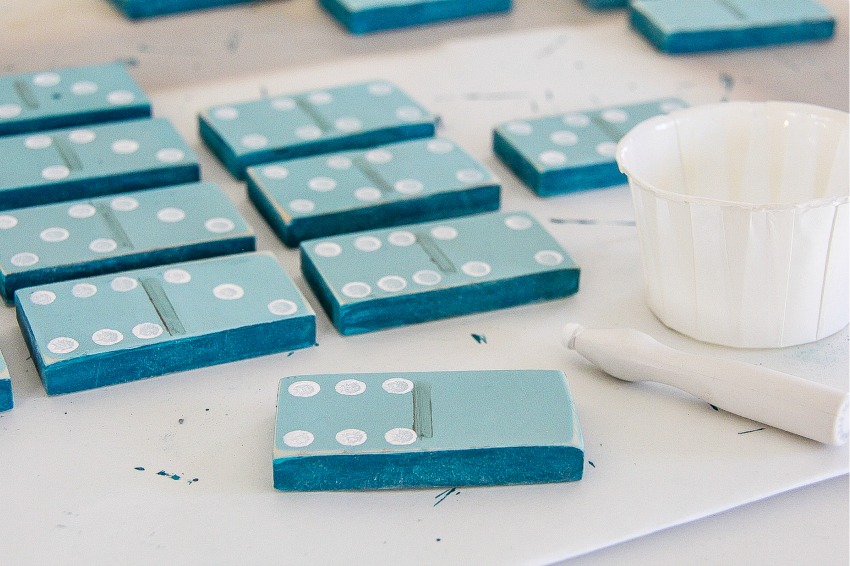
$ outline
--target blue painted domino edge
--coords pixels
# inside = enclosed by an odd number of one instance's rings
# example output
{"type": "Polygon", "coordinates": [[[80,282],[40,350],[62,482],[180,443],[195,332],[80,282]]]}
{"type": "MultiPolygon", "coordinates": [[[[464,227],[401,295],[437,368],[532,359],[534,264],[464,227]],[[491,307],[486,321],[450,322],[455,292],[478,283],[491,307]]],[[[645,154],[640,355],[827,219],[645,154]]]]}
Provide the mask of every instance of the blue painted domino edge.
{"type": "Polygon", "coordinates": [[[523,183],[534,191],[538,196],[548,197],[590,189],[605,187],[625,183],[625,177],[619,170],[615,161],[576,168],[551,171],[540,171],[521,154],[498,130],[494,130],[493,137],[493,151],[520,179],[523,183]]]}
{"type": "MultiPolygon", "coordinates": [[[[7,233],[20,228],[23,222],[32,224],[41,211],[49,211],[51,218],[63,217],[66,222],[84,222],[84,217],[73,218],[70,213],[76,209],[91,211],[91,217],[100,213],[104,221],[104,234],[114,237],[113,244],[121,241],[113,252],[91,252],[92,260],[67,262],[68,250],[56,249],[53,262],[39,256],[41,251],[35,256],[38,262],[30,269],[15,268],[4,261],[0,264],[0,294],[7,303],[12,303],[17,289],[61,281],[159,265],[253,251],[256,247],[254,232],[222,191],[213,183],[203,182],[123,194],[120,200],[149,208],[157,198],[166,198],[165,204],[174,204],[176,200],[183,207],[195,195],[199,200],[196,206],[188,212],[188,218],[200,228],[194,239],[175,242],[170,246],[159,241],[154,245],[140,247],[139,238],[131,239],[111,205],[112,197],[13,210],[0,216],[3,221],[15,220],[15,227],[0,229],[0,243],[8,246],[7,233]],[[230,230],[217,233],[207,230],[202,236],[200,219],[205,212],[207,218],[228,222],[230,230]],[[56,261],[56,256],[64,258],[56,261]]],[[[69,243],[69,232],[61,227],[48,228],[49,224],[43,226],[46,230],[64,231],[65,241],[43,244],[52,247],[69,243]]],[[[41,226],[34,226],[28,230],[38,230],[41,226]]],[[[77,238],[77,234],[71,233],[70,237],[77,238]]]]}
{"type": "Polygon", "coordinates": [[[235,178],[244,179],[247,167],[258,164],[349,150],[363,149],[396,142],[433,136],[436,130],[437,117],[426,111],[398,88],[383,81],[352,84],[264,99],[248,101],[205,109],[198,114],[199,136],[235,178]],[[357,114],[367,108],[367,115],[374,110],[392,112],[388,102],[372,104],[364,100],[349,100],[354,91],[366,98],[371,93],[377,100],[386,96],[405,106],[393,110],[413,112],[412,116],[388,119],[382,115],[379,124],[361,124],[357,114]],[[353,116],[337,116],[345,125],[327,124],[326,112],[334,113],[340,110],[335,104],[325,111],[324,105],[338,97],[347,101],[340,104],[343,110],[352,111],[353,116]],[[248,134],[244,131],[236,133],[245,123],[253,126],[248,134]],[[294,116],[281,114],[291,110],[294,116]],[[354,120],[356,126],[352,129],[350,120],[354,120]],[[311,101],[318,96],[322,102],[311,101]]]}
{"type": "MultiPolygon", "coordinates": [[[[389,187],[389,196],[377,202],[365,204],[352,198],[347,208],[339,207],[320,213],[298,214],[287,208],[281,197],[293,198],[302,194],[285,192],[280,180],[270,186],[265,187],[263,171],[266,167],[248,168],[247,185],[249,198],[282,241],[289,247],[297,247],[301,241],[339,234],[461,216],[498,210],[500,202],[500,185],[498,179],[459,147],[442,138],[434,138],[426,142],[416,140],[381,146],[378,151],[387,152],[403,159],[410,159],[421,147],[423,156],[429,156],[424,147],[439,144],[444,155],[452,154],[454,164],[461,164],[465,169],[457,171],[459,175],[439,186],[422,177],[427,187],[423,193],[406,196],[392,189],[393,184],[383,177],[389,174],[394,181],[399,175],[416,177],[418,172],[407,169],[407,161],[390,171],[382,171],[388,164],[372,165],[359,153],[333,154],[326,159],[342,159],[351,164],[350,168],[365,168],[364,174],[372,184],[389,187]],[[463,179],[462,173],[480,175],[474,181],[463,179]]],[[[317,175],[341,173],[315,157],[271,165],[277,172],[309,169],[317,175]]],[[[355,187],[341,184],[333,192],[348,191],[346,198],[355,187]]],[[[323,198],[322,194],[308,190],[317,198],[323,198]]]]}
{"type": "Polygon", "coordinates": [[[512,4],[512,0],[432,0],[399,2],[351,0],[319,0],[320,5],[326,10],[351,33],[358,34],[423,25],[441,21],[510,11],[512,4]]]}
{"type": "Polygon", "coordinates": [[[564,373],[554,370],[493,370],[487,371],[403,372],[380,374],[343,374],[291,376],[280,381],[274,445],[273,471],[275,488],[286,491],[407,489],[411,488],[501,485],[577,481],[583,476],[584,446],[577,414],[564,373]]]}
{"type": "Polygon", "coordinates": [[[252,2],[254,0],[157,0],[153,1],[139,0],[111,0],[129,19],[141,19],[192,11],[209,9],[252,2]]]}
{"type": "MultiPolygon", "coordinates": [[[[811,12],[810,19],[803,17],[795,21],[791,19],[774,23],[764,22],[753,23],[748,26],[735,23],[725,27],[721,24],[707,23],[704,30],[691,26],[678,27],[664,20],[663,14],[656,13],[659,6],[666,7],[672,2],[664,0],[637,0],[630,3],[630,22],[633,28],[640,32],[660,51],[672,54],[690,53],[760,47],[769,45],[830,39],[834,34],[835,20],[826,9],[815,2],[807,0],[794,0],[794,3],[805,7],[811,12]]],[[[729,9],[737,14],[733,4],[729,9]]]]}
{"type": "Polygon", "coordinates": [[[151,104],[122,64],[113,63],[101,65],[60,69],[5,76],[0,76],[0,136],[19,134],[44,130],[148,117],[151,115],[151,104]],[[65,105],[64,111],[49,107],[50,103],[61,106],[65,105]],[[5,96],[11,96],[13,100],[5,100],[5,96]],[[93,101],[91,97],[103,97],[93,101]]]}
{"type": "Polygon", "coordinates": [[[12,409],[14,405],[12,386],[7,365],[1,353],[0,356],[0,412],[12,409]]]}
{"type": "Polygon", "coordinates": [[[597,109],[577,111],[527,120],[513,121],[498,125],[493,131],[493,152],[519,179],[539,196],[548,197],[589,189],[625,184],[626,178],[619,170],[614,156],[617,142],[630,129],[647,118],[687,106],[684,101],[675,98],[597,109]]]}
{"type": "MultiPolygon", "coordinates": [[[[499,279],[449,285],[444,281],[395,294],[388,292],[366,300],[351,300],[339,296],[336,290],[331,288],[312,258],[318,239],[305,242],[300,246],[301,271],[336,328],[343,335],[351,335],[474,313],[483,312],[567,297],[578,292],[580,269],[568,255],[542,227],[525,215],[509,215],[545,234],[546,244],[560,256],[558,265],[531,273],[507,276],[499,279]]],[[[453,223],[468,232],[475,233],[482,224],[504,219],[508,225],[508,214],[488,213],[479,215],[454,219],[453,223]]],[[[357,238],[364,236],[381,240],[388,236],[393,230],[381,230],[342,235],[334,239],[348,246],[357,238]]],[[[423,234],[444,223],[428,223],[401,227],[403,231],[423,234]]],[[[481,243],[490,251],[496,244],[492,243],[481,243]]],[[[368,279],[371,274],[362,274],[368,279]]],[[[432,256],[431,261],[437,263],[432,256]]]]}
{"type": "MultiPolygon", "coordinates": [[[[77,281],[60,282],[43,287],[21,289],[15,293],[16,317],[48,396],[62,394],[133,381],[145,378],[314,346],[316,331],[315,314],[270,252],[254,252],[222,258],[208,259],[118,274],[117,279],[126,279],[164,278],[166,271],[195,271],[199,265],[205,272],[204,279],[215,279],[222,261],[240,264],[239,274],[230,277],[242,277],[244,284],[277,285],[277,290],[291,297],[296,311],[274,312],[270,303],[271,320],[228,326],[228,321],[214,320],[222,327],[213,332],[183,330],[184,338],[172,339],[164,334],[148,338],[147,343],[130,348],[106,349],[100,353],[69,357],[43,350],[36,335],[36,328],[27,313],[28,309],[50,304],[43,301],[32,301],[31,295],[39,291],[69,298],[77,281]]],[[[160,288],[157,301],[165,306],[154,306],[167,332],[170,336],[169,310],[174,311],[167,294],[160,288]]],[[[82,281],[84,285],[105,288],[91,296],[106,293],[115,276],[102,276],[82,281]]],[[[187,313],[201,320],[218,315],[205,313],[187,313]]],[[[49,324],[61,324],[65,319],[75,320],[75,316],[67,315],[49,324]]],[[[133,288],[144,288],[144,294],[152,295],[143,283],[133,288]]],[[[87,347],[75,345],[70,351],[87,347]]],[[[174,283],[187,283],[189,278],[174,283]]]]}
{"type": "MultiPolygon", "coordinates": [[[[196,156],[167,119],[155,118],[57,130],[0,138],[0,165],[7,166],[3,159],[19,159],[22,166],[9,171],[23,171],[23,164],[44,166],[44,159],[37,152],[57,152],[60,163],[45,168],[38,177],[38,168],[25,180],[0,178],[0,210],[26,207],[197,181],[200,179],[200,166],[196,156]],[[90,146],[115,140],[115,144],[136,144],[134,150],[126,154],[126,159],[143,159],[129,153],[138,152],[138,142],[124,139],[126,131],[144,137],[147,143],[164,142],[170,144],[157,154],[168,151],[160,158],[152,158],[144,167],[135,166],[122,169],[115,166],[121,156],[97,160],[91,154],[90,146]],[[107,172],[91,172],[85,169],[86,164],[79,152],[86,152],[87,159],[97,163],[88,163],[89,167],[105,167],[107,172]],[[61,168],[59,175],[50,173],[53,168],[61,168]],[[32,151],[32,155],[20,153],[32,151]]],[[[117,153],[126,153],[124,149],[119,146],[120,151],[112,150],[117,153]]]]}
{"type": "Polygon", "coordinates": [[[628,7],[629,3],[628,0],[584,0],[585,4],[589,7],[593,9],[602,9],[623,8],[628,7]]]}

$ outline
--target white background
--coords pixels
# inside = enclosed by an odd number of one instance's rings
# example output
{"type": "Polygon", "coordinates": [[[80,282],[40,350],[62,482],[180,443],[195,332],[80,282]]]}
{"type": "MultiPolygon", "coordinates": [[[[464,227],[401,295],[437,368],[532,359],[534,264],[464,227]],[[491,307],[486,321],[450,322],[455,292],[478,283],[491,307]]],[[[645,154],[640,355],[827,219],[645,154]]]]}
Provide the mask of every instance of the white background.
{"type": "Polygon", "coordinates": [[[837,0],[826,2],[840,22],[831,42],[683,57],[661,55],[628,28],[623,12],[593,13],[576,1],[518,1],[512,14],[361,37],[349,36],[310,0],[290,0],[128,23],[104,0],[35,0],[5,6],[0,22],[0,71],[14,72],[123,59],[154,101],[156,115],[170,117],[202,157],[204,179],[220,182],[258,233],[258,248],[274,251],[318,311],[319,347],[59,397],[46,397],[8,307],[0,313],[0,346],[12,370],[17,408],[0,416],[0,551],[8,563],[253,563],[488,564],[549,563],[587,552],[577,563],[846,563],[848,558],[847,448],[833,449],[771,429],[739,435],[760,426],[662,386],[625,384],[607,377],[559,346],[557,334],[563,322],[639,328],[680,349],[749,361],[847,389],[848,330],[815,344],[776,351],[740,351],[701,344],[664,328],[645,308],[635,228],[616,224],[634,217],[625,186],[547,199],[536,198],[493,158],[489,147],[491,126],[503,120],[678,95],[692,104],[728,99],[780,99],[810,102],[848,110],[847,4],[837,0]],[[374,78],[392,79],[444,120],[441,134],[452,138],[494,170],[504,181],[503,210],[529,209],[570,252],[582,269],[581,292],[569,299],[345,338],[335,332],[299,275],[297,253],[282,247],[247,201],[244,191],[197,141],[195,112],[206,105],[374,78]],[[490,368],[560,368],[568,375],[584,430],[587,460],[584,480],[573,484],[461,489],[437,505],[439,490],[369,493],[284,494],[271,488],[271,452],[277,379],[301,373],[490,368]],[[687,522],[808,484],[816,484],[683,526],[687,522]],[[552,224],[550,218],[597,220],[598,225],[552,224]],[[603,550],[598,549],[677,525],[671,529],[603,550]],[[487,336],[487,344],[476,343],[472,333],[487,336]],[[175,480],[156,474],[162,470],[181,477],[175,480]]]}

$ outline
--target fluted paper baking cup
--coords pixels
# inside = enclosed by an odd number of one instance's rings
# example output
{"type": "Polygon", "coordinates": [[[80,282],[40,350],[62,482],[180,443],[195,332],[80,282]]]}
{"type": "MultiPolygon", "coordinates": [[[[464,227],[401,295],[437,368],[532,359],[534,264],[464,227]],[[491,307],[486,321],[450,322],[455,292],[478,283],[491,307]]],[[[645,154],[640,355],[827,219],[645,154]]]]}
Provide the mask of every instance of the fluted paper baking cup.
{"type": "Polygon", "coordinates": [[[850,313],[848,281],[848,113],[806,104],[730,102],[683,109],[642,122],[621,139],[617,152],[618,167],[628,177],[635,208],[649,307],[665,325],[699,340],[736,347],[761,348],[789,346],[818,340],[846,327],[850,313]]]}

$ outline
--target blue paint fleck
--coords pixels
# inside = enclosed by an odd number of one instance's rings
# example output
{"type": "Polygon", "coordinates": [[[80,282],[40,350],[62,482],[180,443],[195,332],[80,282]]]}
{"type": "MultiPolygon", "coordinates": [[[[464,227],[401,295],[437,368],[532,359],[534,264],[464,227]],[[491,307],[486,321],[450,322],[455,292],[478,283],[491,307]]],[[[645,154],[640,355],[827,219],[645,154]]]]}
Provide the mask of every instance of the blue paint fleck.
{"type": "Polygon", "coordinates": [[[739,432],[738,435],[742,435],[747,434],[754,432],[765,430],[765,427],[761,427],[755,429],[744,431],[739,432]]]}
{"type": "Polygon", "coordinates": [[[594,463],[594,462],[588,460],[588,463],[591,467],[595,468],[596,467],[594,463]]]}
{"type": "Polygon", "coordinates": [[[138,471],[145,471],[145,468],[140,466],[138,467],[133,468],[138,471]]]}
{"type": "Polygon", "coordinates": [[[436,501],[433,506],[435,507],[444,501],[448,497],[453,494],[457,495],[461,494],[460,493],[455,486],[451,488],[441,492],[435,496],[436,501]]]}
{"type": "Polygon", "coordinates": [[[487,339],[485,335],[481,334],[472,333],[471,335],[474,340],[479,344],[485,344],[487,343],[487,339]]]}

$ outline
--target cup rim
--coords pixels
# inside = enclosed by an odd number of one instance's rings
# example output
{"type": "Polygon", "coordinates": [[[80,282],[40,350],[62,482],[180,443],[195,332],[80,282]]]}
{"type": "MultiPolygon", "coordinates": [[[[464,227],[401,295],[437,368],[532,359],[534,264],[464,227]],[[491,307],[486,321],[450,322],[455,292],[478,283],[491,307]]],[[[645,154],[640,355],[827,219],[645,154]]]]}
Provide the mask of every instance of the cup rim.
{"type": "Polygon", "coordinates": [[[707,104],[675,110],[669,113],[650,118],[633,127],[618,143],[616,153],[616,161],[621,172],[627,176],[630,185],[654,193],[656,197],[671,201],[725,207],[743,208],[749,210],[783,210],[817,208],[828,206],[836,206],[850,202],[850,194],[810,199],[804,201],[785,203],[757,203],[716,198],[697,195],[689,195],[660,188],[649,182],[640,174],[636,174],[629,161],[628,150],[630,145],[647,131],[666,124],[675,125],[677,117],[684,115],[694,115],[719,109],[725,111],[734,107],[765,107],[774,106],[811,115],[821,115],[847,125],[850,120],[850,114],[839,110],[807,103],[774,101],[757,102],[743,101],[734,101],[707,104]]]}

